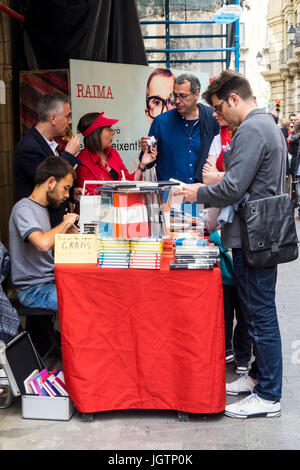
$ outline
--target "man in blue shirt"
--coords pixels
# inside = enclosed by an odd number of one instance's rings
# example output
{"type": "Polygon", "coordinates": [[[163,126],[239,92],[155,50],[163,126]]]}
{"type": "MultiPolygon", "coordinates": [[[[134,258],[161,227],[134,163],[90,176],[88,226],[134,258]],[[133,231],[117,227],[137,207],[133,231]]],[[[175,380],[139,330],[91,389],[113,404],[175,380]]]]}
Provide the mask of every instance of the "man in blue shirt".
{"type": "Polygon", "coordinates": [[[214,136],[219,133],[219,126],[216,120],[213,116],[213,109],[202,104],[197,103],[200,93],[200,83],[197,77],[191,74],[182,74],[175,79],[172,97],[175,103],[176,108],[159,115],[154,120],[150,128],[148,137],[142,137],[140,142],[142,151],[145,150],[149,136],[153,136],[158,140],[157,145],[158,153],[156,165],[157,180],[166,180],[173,178],[186,183],[202,182],[202,169],[207,158],[209,149],[214,136]]]}

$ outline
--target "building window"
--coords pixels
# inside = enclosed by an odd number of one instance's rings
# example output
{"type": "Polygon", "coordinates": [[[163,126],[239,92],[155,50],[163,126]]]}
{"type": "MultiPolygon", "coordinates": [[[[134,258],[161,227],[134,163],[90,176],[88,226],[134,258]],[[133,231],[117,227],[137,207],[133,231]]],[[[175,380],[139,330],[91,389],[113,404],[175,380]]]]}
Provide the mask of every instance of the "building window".
{"type": "Polygon", "coordinates": [[[246,76],[246,62],[244,61],[240,61],[239,64],[239,71],[242,75],[246,76]]]}
{"type": "Polygon", "coordinates": [[[240,47],[245,47],[245,23],[240,23],[239,26],[239,37],[240,47]]]}

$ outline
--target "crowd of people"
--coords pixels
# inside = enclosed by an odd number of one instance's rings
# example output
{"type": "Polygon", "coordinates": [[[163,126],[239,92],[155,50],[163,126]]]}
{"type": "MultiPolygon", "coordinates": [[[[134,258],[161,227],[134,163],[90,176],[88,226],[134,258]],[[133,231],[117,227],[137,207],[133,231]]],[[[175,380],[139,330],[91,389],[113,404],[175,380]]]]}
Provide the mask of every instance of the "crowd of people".
{"type": "MultiPolygon", "coordinates": [[[[148,136],[142,136],[140,140],[141,151],[134,171],[129,173],[120,155],[112,146],[114,131],[112,127],[118,121],[100,113],[87,113],[78,121],[77,130],[82,134],[84,147],[80,152],[80,138],[74,135],[61,153],[54,137],[64,136],[72,121],[69,97],[55,94],[43,96],[38,106],[38,122],[18,143],[15,150],[14,169],[17,202],[13,207],[9,223],[11,270],[12,282],[16,289],[19,301],[25,306],[47,308],[57,311],[57,296],[54,275],[53,247],[56,233],[77,233],[77,212],[70,212],[70,202],[76,203],[80,198],[85,180],[141,180],[144,172],[154,167],[158,181],[174,178],[183,182],[182,194],[186,202],[203,204],[215,208],[234,205],[248,192],[250,199],[258,199],[277,194],[281,164],[289,154],[287,174],[291,174],[292,184],[296,185],[299,159],[300,115],[290,115],[288,125],[277,124],[271,115],[258,107],[249,83],[243,75],[226,69],[211,83],[202,95],[207,104],[199,104],[201,86],[197,77],[188,73],[177,76],[160,73],[169,89],[161,97],[157,91],[153,96],[149,82],[145,111],[151,125],[148,136]],[[158,145],[148,148],[148,138],[155,136],[158,145]]],[[[215,227],[211,229],[210,239],[220,246],[224,298],[225,338],[224,360],[229,363],[235,360],[235,369],[240,378],[226,385],[226,393],[230,395],[248,394],[246,398],[226,406],[225,415],[242,419],[254,415],[273,417],[281,414],[282,359],[280,334],[275,303],[275,293],[277,268],[250,268],[244,262],[241,243],[239,217],[236,213],[233,220],[221,226],[221,239],[215,227]]],[[[87,186],[87,193],[93,193],[92,187],[87,186]]],[[[6,340],[8,331],[0,332],[6,340]]]]}
{"type": "Polygon", "coordinates": [[[300,140],[300,114],[292,113],[289,116],[288,120],[281,119],[279,125],[282,132],[286,140],[288,150],[287,169],[287,190],[290,194],[295,208],[297,208],[297,215],[300,219],[300,185],[299,187],[300,169],[299,167],[300,163],[300,146],[299,148],[300,140]]]}

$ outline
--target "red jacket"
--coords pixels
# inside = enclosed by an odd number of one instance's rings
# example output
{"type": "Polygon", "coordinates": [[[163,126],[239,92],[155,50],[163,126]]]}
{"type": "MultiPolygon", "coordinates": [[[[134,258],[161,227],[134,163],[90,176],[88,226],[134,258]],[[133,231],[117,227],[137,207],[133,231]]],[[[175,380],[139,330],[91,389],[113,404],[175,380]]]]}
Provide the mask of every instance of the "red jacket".
{"type": "MultiPolygon", "coordinates": [[[[106,167],[101,163],[100,158],[97,153],[93,152],[86,148],[85,148],[78,154],[78,158],[82,162],[76,170],[77,177],[76,186],[83,187],[85,180],[114,180],[106,167]]],[[[114,148],[110,147],[104,150],[105,152],[109,166],[117,172],[119,177],[118,180],[122,180],[122,175],[121,170],[123,170],[126,180],[134,180],[135,173],[129,174],[129,173],[117,151],[114,148]]],[[[94,194],[95,186],[89,185],[85,187],[90,194],[94,194]]]]}
{"type": "MultiPolygon", "coordinates": [[[[222,147],[227,145],[232,139],[231,133],[229,131],[228,126],[224,126],[223,128],[222,126],[220,132],[222,147]]],[[[217,169],[221,172],[223,172],[225,171],[223,165],[223,147],[222,150],[218,157],[216,165],[217,169]]]]}

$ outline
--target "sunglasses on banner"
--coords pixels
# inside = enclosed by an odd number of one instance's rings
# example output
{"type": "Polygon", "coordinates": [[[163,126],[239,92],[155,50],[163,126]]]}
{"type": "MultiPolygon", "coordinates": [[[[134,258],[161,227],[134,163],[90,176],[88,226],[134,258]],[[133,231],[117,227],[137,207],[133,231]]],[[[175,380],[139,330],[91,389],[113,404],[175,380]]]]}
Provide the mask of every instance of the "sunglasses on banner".
{"type": "Polygon", "coordinates": [[[148,112],[150,117],[154,119],[155,118],[157,114],[162,114],[166,108],[167,111],[168,110],[174,107],[175,107],[175,103],[173,99],[171,97],[166,99],[163,98],[158,96],[150,96],[146,98],[146,103],[148,112]],[[156,111],[155,116],[151,115],[155,111],[156,111]]]}

